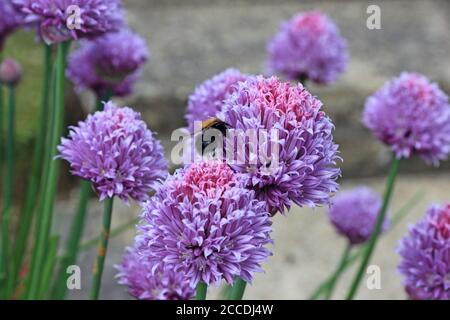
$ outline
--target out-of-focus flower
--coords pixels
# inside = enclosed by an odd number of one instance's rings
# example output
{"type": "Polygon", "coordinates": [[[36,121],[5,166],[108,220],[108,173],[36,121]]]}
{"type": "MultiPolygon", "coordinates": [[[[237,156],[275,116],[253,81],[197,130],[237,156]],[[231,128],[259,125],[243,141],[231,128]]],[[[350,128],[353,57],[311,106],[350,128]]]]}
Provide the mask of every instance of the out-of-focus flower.
{"type": "Polygon", "coordinates": [[[268,44],[267,48],[268,54],[268,67],[271,72],[281,73],[290,79],[307,79],[320,84],[328,84],[336,80],[339,75],[345,70],[348,60],[347,44],[344,38],[340,34],[338,29],[334,22],[328,17],[319,11],[311,11],[298,14],[288,21],[281,25],[280,30],[268,44]]]}
{"type": "Polygon", "coordinates": [[[160,266],[153,270],[153,265],[139,255],[135,248],[127,248],[120,265],[116,266],[119,272],[117,275],[118,283],[127,286],[129,294],[134,297],[141,300],[187,300],[192,299],[195,295],[195,291],[190,285],[185,276],[182,272],[176,272],[172,269],[160,266]]]}
{"type": "Polygon", "coordinates": [[[0,3],[0,51],[2,50],[4,42],[7,36],[22,24],[22,20],[23,18],[21,14],[17,11],[13,5],[11,0],[2,0],[0,3]]]}
{"type": "Polygon", "coordinates": [[[11,86],[14,86],[18,84],[22,77],[22,68],[20,64],[15,60],[10,58],[6,58],[0,65],[0,83],[11,86]]]}
{"type": "Polygon", "coordinates": [[[114,33],[109,33],[92,41],[83,41],[79,49],[73,53],[69,58],[67,73],[68,77],[75,83],[77,90],[81,91],[87,89],[93,90],[97,95],[102,96],[106,94],[111,94],[117,96],[124,96],[130,94],[135,83],[139,77],[141,68],[145,64],[149,57],[149,52],[145,40],[138,35],[128,30],[121,30],[120,32],[114,33]]]}
{"type": "MultiPolygon", "coordinates": [[[[373,233],[377,218],[382,205],[381,197],[375,192],[366,187],[358,187],[356,188],[339,194],[333,199],[333,204],[328,213],[330,220],[340,234],[346,237],[353,246],[367,241],[373,233]]],[[[385,219],[381,231],[385,231],[389,225],[388,219],[385,219]]]]}
{"type": "Polygon", "coordinates": [[[163,155],[163,150],[159,141],[154,138],[153,134],[142,120],[140,114],[127,107],[120,108],[108,101],[103,111],[88,116],[84,122],[79,122],[78,126],[71,128],[68,138],[63,138],[61,144],[58,148],[61,157],[69,162],[73,174],[92,182],[94,189],[100,194],[100,200],[110,197],[117,196],[127,203],[129,198],[142,201],[148,198],[148,194],[155,185],[157,180],[166,177],[167,164],[163,155]]]}
{"type": "Polygon", "coordinates": [[[367,99],[363,116],[363,122],[373,133],[379,139],[392,149],[398,158],[408,158],[415,154],[423,158],[426,162],[437,166],[440,161],[447,159],[450,152],[450,106],[448,102],[448,97],[435,83],[431,83],[425,76],[415,73],[404,73],[388,82],[380,89],[367,99]]]}
{"type": "Polygon", "coordinates": [[[154,265],[171,268],[186,275],[193,287],[200,281],[204,281],[208,285],[212,283],[218,284],[223,279],[231,284],[237,275],[249,283],[253,278],[253,274],[262,270],[260,266],[272,253],[264,246],[270,242],[271,222],[265,204],[254,198],[254,192],[243,188],[238,177],[224,162],[203,162],[193,164],[183,169],[179,169],[174,175],[169,177],[152,198],[143,205],[144,223],[139,236],[139,254],[154,265]]]}
{"type": "Polygon", "coordinates": [[[420,288],[412,287],[407,286],[406,288],[405,286],[405,290],[410,300],[427,300],[429,296],[429,293],[424,290],[420,288]]]}
{"type": "Polygon", "coordinates": [[[119,30],[123,25],[123,12],[120,0],[12,0],[25,15],[24,23],[36,25],[40,36],[48,44],[57,43],[71,39],[88,38],[96,37],[108,32],[119,30]]]}
{"type": "Polygon", "coordinates": [[[450,300],[450,204],[442,206],[434,205],[427,211],[426,216],[417,222],[416,225],[410,228],[409,235],[405,236],[400,243],[398,251],[401,257],[401,261],[399,265],[399,270],[404,277],[404,284],[407,291],[411,298],[423,300],[427,299],[436,300],[450,300]]]}
{"type": "Polygon", "coordinates": [[[219,118],[230,126],[227,141],[231,147],[227,146],[228,152],[225,156],[233,169],[243,174],[246,187],[255,191],[257,198],[267,203],[271,214],[289,209],[292,203],[302,206],[314,207],[323,204],[329,204],[331,195],[338,189],[337,179],[340,175],[340,169],[335,166],[338,159],[338,146],[334,143],[332,132],[334,127],[331,121],[321,109],[322,103],[308,92],[301,84],[293,85],[279,81],[276,77],[266,78],[258,76],[239,83],[236,92],[224,101],[224,106],[219,118]],[[241,136],[256,130],[257,146],[245,151],[234,148],[232,141],[234,136],[241,136]]]}
{"type": "Polygon", "coordinates": [[[211,118],[216,117],[218,112],[221,111],[223,100],[233,93],[237,88],[236,84],[240,81],[243,81],[249,76],[241,73],[238,69],[229,68],[222,72],[207,80],[197,87],[193,93],[189,97],[186,116],[186,120],[190,129],[192,130],[194,125],[194,121],[202,121],[211,118]]]}

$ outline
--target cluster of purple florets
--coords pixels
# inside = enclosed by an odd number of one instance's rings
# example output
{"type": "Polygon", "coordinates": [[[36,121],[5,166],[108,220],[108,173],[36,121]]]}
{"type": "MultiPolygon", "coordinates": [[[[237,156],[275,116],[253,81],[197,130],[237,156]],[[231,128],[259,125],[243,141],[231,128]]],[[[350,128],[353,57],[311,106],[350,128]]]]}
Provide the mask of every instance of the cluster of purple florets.
{"type": "Polygon", "coordinates": [[[118,32],[110,33],[90,41],[86,40],[82,42],[79,49],[73,53],[69,58],[67,73],[68,77],[73,81],[79,91],[89,89],[93,91],[100,97],[107,95],[112,96],[125,96],[130,94],[136,81],[138,80],[142,66],[146,63],[149,58],[149,52],[145,41],[143,38],[129,30],[124,29],[118,32]]]}
{"type": "Polygon", "coordinates": [[[14,6],[11,0],[2,0],[0,3],[0,51],[3,49],[3,45],[6,38],[11,33],[21,25],[23,24],[23,16],[14,6]]]}
{"type": "Polygon", "coordinates": [[[24,15],[24,22],[32,25],[36,27],[42,40],[50,44],[65,41],[72,39],[91,38],[95,38],[108,32],[117,31],[124,25],[122,5],[120,0],[13,0],[14,4],[24,15]]]}
{"type": "Polygon", "coordinates": [[[345,39],[341,36],[337,27],[333,21],[325,15],[318,11],[313,11],[298,14],[290,20],[282,24],[280,30],[268,44],[267,48],[268,54],[268,65],[269,71],[282,74],[290,79],[307,80],[322,84],[328,84],[335,81],[340,74],[344,71],[348,62],[347,44],[345,39]]]}
{"type": "MultiPolygon", "coordinates": [[[[69,162],[73,174],[91,182],[100,199],[118,197],[127,203],[132,199],[141,202],[142,212],[134,245],[126,250],[121,263],[116,266],[118,283],[127,286],[130,294],[138,299],[163,300],[193,299],[197,284],[232,284],[237,277],[251,283],[256,272],[262,272],[262,265],[271,255],[272,216],[279,212],[283,213],[294,204],[303,207],[329,206],[329,217],[339,234],[345,236],[351,245],[364,244],[371,236],[383,202],[379,195],[367,188],[358,188],[332,198],[337,191],[340,174],[338,146],[333,139],[334,122],[323,112],[322,103],[302,85],[282,81],[277,78],[244,74],[236,69],[228,69],[199,85],[189,97],[186,118],[191,134],[195,122],[213,118],[226,124],[228,133],[265,132],[277,131],[276,138],[264,138],[256,149],[225,149],[225,157],[186,165],[169,175],[161,144],[135,110],[106,102],[104,108],[71,128],[68,137],[62,139],[59,157],[69,162]]],[[[0,50],[8,35],[23,23],[35,27],[41,39],[50,45],[74,39],[81,39],[79,48],[69,56],[67,74],[78,90],[90,89],[99,97],[129,95],[150,55],[145,40],[125,26],[121,0],[8,0],[0,2],[0,50]],[[71,7],[81,11],[79,18],[72,21],[74,28],[69,26],[71,7]]],[[[401,159],[416,154],[435,166],[450,155],[450,108],[447,95],[436,85],[420,74],[404,73],[387,83],[367,100],[362,122],[401,159]]],[[[345,70],[348,60],[347,45],[333,21],[321,13],[315,11],[298,14],[281,26],[281,31],[267,44],[269,71],[283,75],[291,80],[308,80],[323,84],[330,84],[345,70]]],[[[402,258],[399,269],[405,277],[405,286],[410,298],[450,300],[450,205],[432,207],[401,242],[399,252],[402,258]]],[[[2,69],[0,81],[5,82],[12,69],[10,61],[2,69]]],[[[387,219],[382,226],[382,232],[389,227],[387,219]]]]}
{"type": "Polygon", "coordinates": [[[398,250],[401,257],[401,261],[399,265],[399,270],[404,277],[404,282],[407,293],[412,299],[423,300],[450,300],[450,204],[441,206],[434,205],[428,210],[424,218],[423,218],[410,228],[409,234],[400,243],[398,250]]]}

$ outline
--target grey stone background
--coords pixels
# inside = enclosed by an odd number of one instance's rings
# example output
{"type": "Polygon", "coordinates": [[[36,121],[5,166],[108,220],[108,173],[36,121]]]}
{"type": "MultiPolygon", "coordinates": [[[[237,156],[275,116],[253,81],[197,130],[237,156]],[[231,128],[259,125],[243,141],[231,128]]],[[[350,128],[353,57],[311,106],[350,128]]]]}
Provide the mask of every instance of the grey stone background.
{"type": "MultiPolygon", "coordinates": [[[[169,153],[171,145],[169,135],[175,129],[184,125],[184,115],[187,97],[197,84],[232,65],[247,73],[263,73],[266,41],[276,32],[281,21],[289,18],[298,11],[319,9],[328,14],[336,21],[344,37],[348,39],[351,60],[347,72],[335,83],[327,87],[310,85],[309,89],[323,101],[326,110],[337,125],[335,134],[344,159],[342,189],[366,183],[382,193],[389,153],[359,122],[365,99],[387,80],[405,70],[422,72],[438,83],[446,92],[450,92],[450,1],[381,0],[375,1],[321,1],[181,0],[125,0],[129,23],[146,38],[153,53],[134,96],[120,102],[134,107],[141,112],[152,130],[156,130],[169,153]],[[370,3],[381,6],[382,30],[367,30],[366,25],[366,8],[370,3]]],[[[266,273],[257,276],[253,285],[248,288],[246,298],[277,299],[304,299],[329,272],[334,269],[345,242],[333,232],[323,209],[312,210],[295,208],[288,215],[274,218],[274,254],[264,266],[266,273]]],[[[384,236],[372,262],[380,266],[382,273],[382,289],[370,291],[363,285],[357,298],[378,299],[405,299],[400,279],[396,269],[398,258],[394,251],[398,241],[407,232],[407,225],[419,219],[431,202],[450,201],[449,164],[445,164],[439,169],[427,167],[416,159],[403,164],[392,207],[393,213],[418,192],[425,194],[421,201],[396,228],[384,236]]],[[[129,231],[112,240],[107,260],[102,297],[111,299],[128,298],[125,289],[115,285],[113,264],[119,262],[124,246],[131,244],[134,230],[129,231]]],[[[83,267],[83,290],[71,293],[72,298],[88,297],[91,265],[94,259],[94,250],[81,255],[80,263],[83,267]]],[[[67,227],[77,194],[75,190],[60,204],[55,228],[61,230],[67,227]]],[[[86,236],[86,240],[98,233],[101,211],[97,202],[93,201],[86,236]]],[[[138,214],[138,208],[116,205],[113,224],[117,225],[138,214]]],[[[354,272],[347,272],[336,293],[336,298],[342,298],[354,272]]]]}

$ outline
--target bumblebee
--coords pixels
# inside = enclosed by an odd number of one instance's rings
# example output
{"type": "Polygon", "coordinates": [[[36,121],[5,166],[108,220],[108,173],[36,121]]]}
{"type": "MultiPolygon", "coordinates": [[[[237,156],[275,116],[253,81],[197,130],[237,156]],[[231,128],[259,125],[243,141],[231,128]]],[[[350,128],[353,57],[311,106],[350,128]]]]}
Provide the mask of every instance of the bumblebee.
{"type": "Polygon", "coordinates": [[[197,149],[200,153],[200,148],[201,150],[201,154],[204,154],[205,150],[207,147],[215,142],[215,138],[214,134],[209,140],[204,138],[205,133],[209,130],[218,130],[222,135],[224,138],[227,134],[227,130],[231,127],[228,124],[216,118],[210,118],[203,121],[202,124],[201,134],[198,135],[196,142],[197,149]]]}

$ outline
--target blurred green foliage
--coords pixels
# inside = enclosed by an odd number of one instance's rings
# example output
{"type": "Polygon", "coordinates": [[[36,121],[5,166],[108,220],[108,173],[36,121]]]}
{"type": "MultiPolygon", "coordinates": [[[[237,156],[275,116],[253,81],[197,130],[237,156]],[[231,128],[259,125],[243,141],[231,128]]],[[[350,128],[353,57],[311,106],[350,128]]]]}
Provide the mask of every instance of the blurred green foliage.
{"type": "Polygon", "coordinates": [[[42,46],[36,41],[34,32],[18,31],[8,38],[3,55],[4,58],[9,57],[16,59],[23,67],[23,81],[18,85],[17,92],[17,113],[16,138],[19,146],[27,143],[34,138],[38,111],[41,99],[42,57],[43,51],[42,46]]]}

